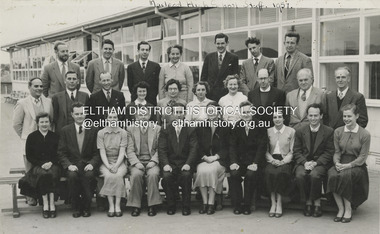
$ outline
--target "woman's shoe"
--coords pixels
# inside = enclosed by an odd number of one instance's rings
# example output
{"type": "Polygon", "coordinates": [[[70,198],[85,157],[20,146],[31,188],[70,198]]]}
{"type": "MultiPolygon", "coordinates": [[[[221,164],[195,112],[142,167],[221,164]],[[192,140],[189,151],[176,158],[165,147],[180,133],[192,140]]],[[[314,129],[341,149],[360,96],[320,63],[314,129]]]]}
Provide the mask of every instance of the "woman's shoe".
{"type": "Polygon", "coordinates": [[[269,217],[275,217],[275,213],[271,212],[269,212],[269,217]]]}
{"type": "Polygon", "coordinates": [[[118,217],[122,217],[123,213],[121,211],[119,212],[115,212],[115,216],[118,217]]]}
{"type": "Polygon", "coordinates": [[[275,213],[275,217],[278,218],[282,217],[282,213],[275,213]]]}
{"type": "Polygon", "coordinates": [[[56,218],[56,210],[52,210],[54,211],[50,211],[49,214],[50,218],[56,218]]]}
{"type": "Polygon", "coordinates": [[[207,207],[208,209],[207,204],[203,204],[199,210],[199,214],[205,214],[207,211],[207,207]]]}
{"type": "Polygon", "coordinates": [[[210,205],[208,206],[207,215],[211,215],[215,213],[215,206],[214,205],[210,205]]]}
{"type": "Polygon", "coordinates": [[[336,217],[332,220],[334,220],[334,222],[341,222],[343,217],[336,217]]]}
{"type": "Polygon", "coordinates": [[[49,210],[43,210],[42,213],[43,218],[47,219],[48,217],[49,219],[49,210]]]}
{"type": "Polygon", "coordinates": [[[114,217],[115,216],[115,212],[108,212],[107,215],[109,217],[114,217]]]}
{"type": "Polygon", "coordinates": [[[347,223],[351,222],[352,218],[353,217],[347,218],[342,217],[341,223],[342,222],[343,223],[347,223]]]}

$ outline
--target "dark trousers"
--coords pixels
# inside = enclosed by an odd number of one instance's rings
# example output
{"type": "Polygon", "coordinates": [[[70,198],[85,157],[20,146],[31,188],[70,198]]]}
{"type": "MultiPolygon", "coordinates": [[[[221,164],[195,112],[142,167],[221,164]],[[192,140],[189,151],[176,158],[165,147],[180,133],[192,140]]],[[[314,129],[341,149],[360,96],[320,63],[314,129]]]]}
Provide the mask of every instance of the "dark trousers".
{"type": "Polygon", "coordinates": [[[321,198],[321,196],[322,182],[325,177],[327,173],[325,167],[321,166],[317,166],[311,171],[306,171],[303,165],[298,165],[295,171],[296,183],[300,193],[300,198],[301,202],[305,202],[309,198],[313,201],[317,199],[321,198]]]}
{"type": "Polygon", "coordinates": [[[180,168],[177,168],[170,172],[163,171],[163,174],[162,185],[165,191],[167,203],[169,208],[175,208],[176,204],[176,194],[178,194],[178,185],[181,186],[182,190],[182,197],[183,207],[190,208],[191,193],[192,185],[192,171],[181,171],[180,168]]]}
{"type": "Polygon", "coordinates": [[[69,194],[70,199],[71,197],[72,207],[75,210],[79,210],[81,209],[86,210],[90,210],[91,202],[94,193],[96,181],[94,171],[85,171],[81,168],[77,167],[80,169],[74,172],[67,170],[67,179],[69,194]]]}
{"type": "Polygon", "coordinates": [[[240,207],[241,204],[243,200],[242,184],[241,186],[242,180],[243,182],[242,176],[244,176],[244,206],[246,206],[250,207],[251,205],[252,199],[254,192],[257,187],[259,171],[252,171],[247,169],[247,165],[240,165],[239,169],[237,170],[231,170],[230,173],[230,178],[231,182],[230,185],[231,197],[232,203],[235,208],[240,207]]]}

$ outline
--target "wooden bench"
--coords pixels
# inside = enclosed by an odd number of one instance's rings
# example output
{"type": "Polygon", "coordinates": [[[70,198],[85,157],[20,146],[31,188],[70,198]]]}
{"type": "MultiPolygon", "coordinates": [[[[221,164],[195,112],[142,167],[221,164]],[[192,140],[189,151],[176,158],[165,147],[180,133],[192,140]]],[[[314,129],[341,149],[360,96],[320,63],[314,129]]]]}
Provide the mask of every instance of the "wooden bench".
{"type": "Polygon", "coordinates": [[[12,191],[12,198],[13,208],[9,209],[3,209],[0,211],[5,212],[13,212],[13,216],[14,218],[18,218],[20,216],[20,212],[18,206],[17,200],[25,197],[23,196],[18,196],[17,193],[17,186],[19,179],[23,176],[14,176],[10,177],[0,177],[0,184],[7,184],[11,185],[12,191]]]}

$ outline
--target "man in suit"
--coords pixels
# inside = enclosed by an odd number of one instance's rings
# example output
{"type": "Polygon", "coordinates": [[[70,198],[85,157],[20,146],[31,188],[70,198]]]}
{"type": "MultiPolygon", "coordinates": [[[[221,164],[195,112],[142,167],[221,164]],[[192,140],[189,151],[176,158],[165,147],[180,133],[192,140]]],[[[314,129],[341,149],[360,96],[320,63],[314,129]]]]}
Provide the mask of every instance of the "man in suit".
{"type": "Polygon", "coordinates": [[[125,77],[125,71],[123,62],[117,59],[112,57],[114,50],[114,44],[111,40],[107,39],[102,42],[102,58],[95,59],[89,62],[86,75],[86,85],[89,91],[93,94],[101,89],[100,80],[100,74],[105,73],[109,73],[112,75],[113,81],[111,85],[112,89],[120,91],[123,85],[125,77]]]}
{"type": "Polygon", "coordinates": [[[261,52],[261,43],[259,39],[250,37],[245,41],[245,44],[252,55],[252,59],[248,59],[244,61],[241,67],[240,76],[243,84],[241,90],[247,96],[249,91],[253,91],[254,89],[259,88],[258,71],[264,68],[268,71],[269,83],[272,83],[274,78],[274,72],[275,68],[273,59],[264,56],[261,52]]]}
{"type": "MultiPolygon", "coordinates": [[[[25,148],[26,140],[29,134],[37,130],[36,117],[38,113],[44,112],[49,113],[49,118],[53,120],[53,109],[51,99],[46,97],[42,95],[43,87],[41,79],[37,77],[35,77],[28,82],[28,86],[30,95],[25,98],[18,101],[15,106],[13,116],[13,127],[15,131],[21,140],[21,145],[23,154],[25,169],[27,173],[31,169],[32,165],[26,158],[25,152],[25,148]]],[[[37,204],[35,199],[27,197],[27,200],[29,205],[35,206],[37,204]]]]}
{"type": "Polygon", "coordinates": [[[275,65],[274,82],[274,86],[285,91],[287,93],[295,89],[299,88],[296,77],[299,70],[305,68],[311,69],[311,73],[313,73],[312,63],[311,59],[304,54],[298,51],[298,44],[300,39],[300,35],[298,33],[290,32],[285,35],[285,39],[284,46],[285,44],[286,53],[282,56],[277,59],[275,65]]]}
{"type": "Polygon", "coordinates": [[[192,178],[195,167],[195,164],[198,159],[197,146],[197,138],[195,129],[187,126],[181,126],[179,121],[184,119],[185,105],[181,103],[176,103],[173,105],[175,120],[170,124],[168,124],[166,128],[162,128],[159,136],[158,151],[160,166],[162,167],[163,175],[162,185],[165,190],[168,207],[167,212],[168,215],[173,215],[176,211],[176,194],[178,194],[178,185],[182,186],[182,214],[185,216],[190,215],[191,211],[190,208],[190,204],[192,185],[192,178]]]}
{"type": "Polygon", "coordinates": [[[309,123],[296,130],[294,148],[293,152],[294,160],[296,164],[294,169],[297,186],[300,192],[300,198],[301,202],[306,202],[304,213],[305,216],[309,216],[320,217],[322,214],[320,198],[321,198],[322,181],[327,176],[327,171],[332,165],[332,159],[334,152],[334,138],[333,140],[334,129],[322,124],[323,113],[321,105],[315,103],[308,106],[307,111],[307,118],[309,119],[309,123]],[[312,208],[314,201],[314,212],[312,208]]]}
{"type": "Polygon", "coordinates": [[[77,102],[72,104],[71,115],[75,122],[62,128],[60,135],[58,150],[57,154],[58,154],[59,161],[65,171],[67,178],[69,197],[71,198],[73,213],[72,215],[75,219],[81,216],[86,217],[91,216],[90,207],[95,188],[96,181],[95,174],[100,162],[100,158],[99,151],[96,144],[97,140],[97,129],[83,125],[85,117],[83,104],[77,102]]]}
{"type": "MultiPolygon", "coordinates": [[[[258,71],[258,85],[260,86],[249,92],[248,99],[256,109],[257,111],[259,107],[277,107],[285,105],[285,92],[279,89],[270,86],[270,76],[268,70],[265,68],[263,68],[258,71]]],[[[270,110],[267,108],[267,112],[261,115],[256,115],[256,118],[263,121],[269,122],[271,127],[273,124],[273,114],[268,114],[270,110]]]]}
{"type": "Polygon", "coordinates": [[[159,79],[159,75],[161,68],[159,64],[149,60],[148,59],[151,48],[151,46],[147,41],[142,41],[137,45],[139,57],[139,60],[127,66],[127,73],[128,87],[131,94],[131,102],[137,99],[137,95],[134,91],[134,88],[139,82],[144,81],[148,83],[149,87],[148,92],[146,97],[146,101],[156,106],[157,104],[157,97],[159,86],[158,88],[159,79]]]}
{"type": "Polygon", "coordinates": [[[61,129],[65,126],[74,122],[70,112],[71,106],[74,102],[80,102],[86,104],[88,103],[89,95],[76,89],[79,85],[79,81],[76,73],[72,71],[67,71],[65,81],[66,90],[53,95],[52,97],[52,101],[54,113],[55,133],[59,134],[61,129]]]}
{"type": "Polygon", "coordinates": [[[64,81],[66,72],[70,71],[74,71],[77,75],[78,80],[79,80],[77,88],[79,89],[79,86],[81,79],[80,67],[78,65],[68,61],[69,56],[68,51],[68,46],[63,42],[59,41],[54,44],[54,50],[57,57],[56,61],[45,66],[42,74],[41,78],[43,85],[43,93],[45,97],[52,97],[53,95],[66,89],[64,81]]]}
{"type": "Polygon", "coordinates": [[[131,176],[130,177],[131,187],[127,205],[133,207],[132,216],[139,216],[141,209],[141,201],[142,197],[145,192],[145,187],[147,187],[148,213],[149,216],[156,216],[156,206],[162,203],[162,202],[159,190],[159,184],[160,174],[158,155],[158,139],[160,130],[160,126],[149,126],[149,120],[151,115],[149,107],[140,107],[136,114],[136,124],[127,129],[128,135],[128,139],[127,156],[130,167],[131,176]]]}
{"type": "Polygon", "coordinates": [[[265,128],[255,127],[256,118],[253,118],[252,111],[252,104],[248,101],[240,103],[240,110],[241,120],[236,123],[236,127],[231,131],[229,151],[230,161],[230,184],[231,198],[234,209],[234,214],[241,214],[242,212],[246,215],[251,214],[251,206],[254,193],[258,186],[259,180],[264,169],[266,146],[267,148],[267,132],[265,128]],[[243,175],[244,177],[244,201],[243,198],[242,188],[241,184],[243,175]],[[243,200],[243,209],[240,207],[243,200]]]}
{"type": "Polygon", "coordinates": [[[110,73],[101,73],[100,76],[100,80],[101,90],[98,91],[90,96],[88,103],[90,113],[89,113],[88,117],[94,121],[105,120],[105,115],[111,111],[117,111],[119,120],[124,120],[126,115],[124,94],[122,92],[112,89],[113,80],[110,73]]]}
{"type": "Polygon", "coordinates": [[[336,82],[338,87],[336,91],[332,91],[326,95],[327,112],[324,116],[324,123],[329,126],[335,129],[341,126],[344,126],[343,118],[343,114],[341,108],[348,104],[355,104],[359,111],[359,118],[357,119],[357,123],[364,128],[368,125],[368,117],[367,108],[364,96],[360,93],[353,90],[349,87],[350,82],[351,78],[351,70],[347,67],[340,67],[335,70],[335,76],[336,82]]]}
{"type": "Polygon", "coordinates": [[[311,104],[316,103],[321,104],[323,112],[325,112],[326,102],[326,97],[324,91],[318,88],[312,86],[314,81],[311,70],[307,68],[302,68],[297,74],[297,80],[299,85],[298,89],[292,91],[286,95],[286,105],[294,108],[297,107],[294,112],[290,112],[289,126],[297,130],[297,128],[301,126],[303,122],[308,122],[307,113],[307,107],[311,104]]]}
{"type": "Polygon", "coordinates": [[[220,33],[215,36],[214,42],[218,51],[206,55],[203,65],[201,76],[201,80],[209,82],[210,88],[210,93],[206,96],[210,99],[218,102],[220,98],[228,93],[227,89],[224,88],[223,80],[229,75],[238,74],[238,57],[235,55],[227,51],[226,50],[228,43],[228,36],[222,33],[220,33]]]}

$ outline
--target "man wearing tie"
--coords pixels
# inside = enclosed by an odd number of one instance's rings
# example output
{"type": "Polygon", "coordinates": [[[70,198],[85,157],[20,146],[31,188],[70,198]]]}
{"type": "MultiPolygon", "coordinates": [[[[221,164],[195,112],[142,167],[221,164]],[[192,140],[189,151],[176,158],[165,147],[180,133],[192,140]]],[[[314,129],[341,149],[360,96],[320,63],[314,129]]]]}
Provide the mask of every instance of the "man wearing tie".
{"type": "Polygon", "coordinates": [[[91,216],[90,207],[96,183],[95,175],[100,162],[99,150],[97,148],[97,129],[92,127],[84,128],[83,124],[85,117],[83,104],[77,102],[72,104],[71,115],[75,122],[62,128],[57,152],[60,163],[64,169],[67,177],[69,196],[71,198],[73,213],[72,215],[75,219],[81,216],[86,217],[91,216]]]}
{"type": "Polygon", "coordinates": [[[142,81],[148,82],[149,87],[146,99],[147,102],[153,104],[155,107],[157,104],[157,97],[158,91],[159,75],[161,68],[159,64],[149,60],[148,59],[151,48],[151,46],[147,41],[142,41],[137,45],[139,57],[139,60],[127,66],[127,73],[128,87],[131,94],[131,102],[137,99],[137,94],[133,92],[135,85],[142,81]]]}
{"type": "Polygon", "coordinates": [[[61,129],[65,126],[74,122],[74,121],[70,113],[71,105],[75,102],[80,102],[86,104],[88,103],[89,95],[76,89],[79,85],[79,81],[76,73],[72,71],[67,71],[65,80],[66,90],[53,95],[52,98],[52,102],[53,106],[54,114],[55,132],[59,134],[61,129]]]}
{"type": "Polygon", "coordinates": [[[93,94],[101,89],[100,78],[100,74],[105,73],[109,73],[112,75],[113,81],[110,87],[115,90],[120,91],[123,85],[125,77],[125,71],[123,62],[117,59],[112,57],[114,50],[114,44],[111,40],[107,39],[102,42],[102,51],[103,53],[101,58],[95,59],[89,62],[86,75],[86,85],[89,91],[93,94]]]}
{"type": "Polygon", "coordinates": [[[59,41],[54,44],[54,50],[57,57],[56,61],[45,66],[42,74],[41,78],[43,85],[43,93],[45,97],[52,97],[53,95],[66,89],[64,81],[65,79],[65,74],[69,71],[74,71],[77,75],[77,79],[79,80],[77,88],[78,90],[81,79],[80,67],[78,65],[68,61],[69,56],[68,51],[68,46],[63,42],[59,41]]]}
{"type": "Polygon", "coordinates": [[[243,84],[241,90],[247,96],[249,91],[253,91],[254,89],[259,87],[258,71],[265,68],[269,74],[268,75],[269,79],[269,83],[272,83],[274,78],[274,72],[275,68],[273,59],[264,56],[261,52],[261,44],[259,39],[250,37],[245,41],[245,44],[252,55],[252,59],[248,59],[244,61],[241,67],[240,76],[243,84]]]}

